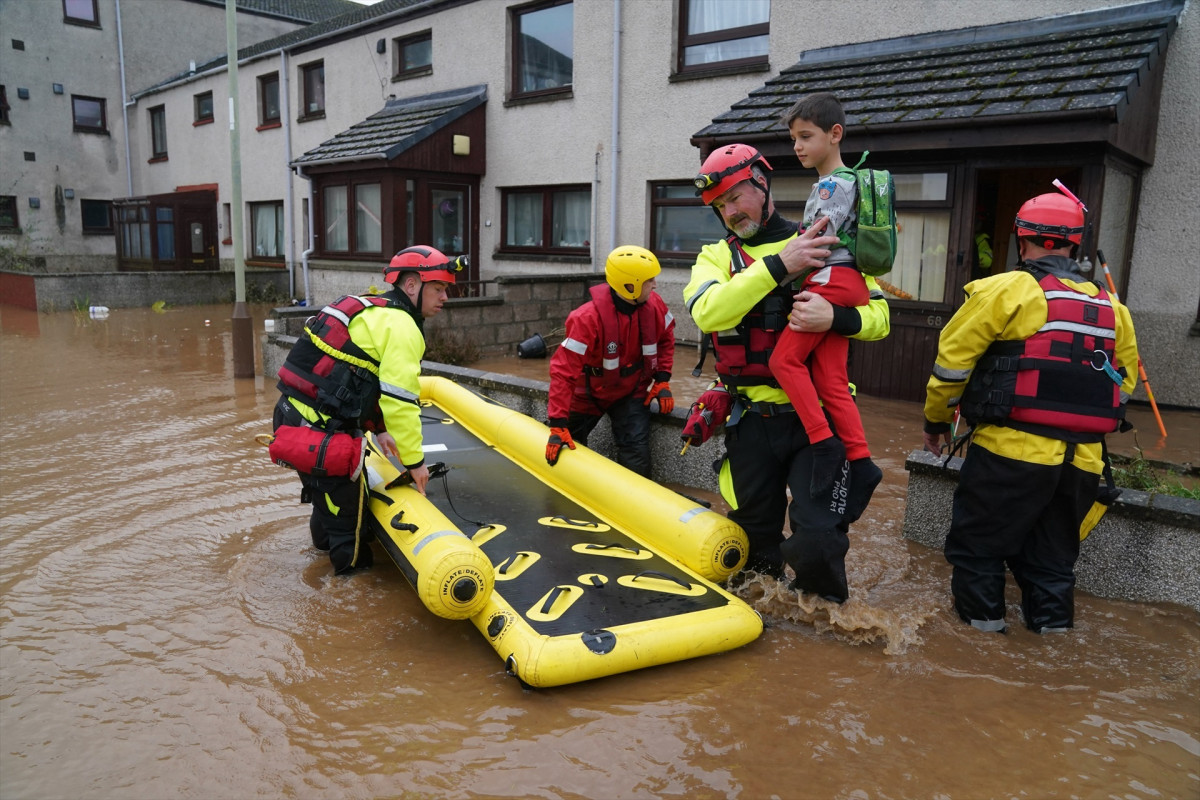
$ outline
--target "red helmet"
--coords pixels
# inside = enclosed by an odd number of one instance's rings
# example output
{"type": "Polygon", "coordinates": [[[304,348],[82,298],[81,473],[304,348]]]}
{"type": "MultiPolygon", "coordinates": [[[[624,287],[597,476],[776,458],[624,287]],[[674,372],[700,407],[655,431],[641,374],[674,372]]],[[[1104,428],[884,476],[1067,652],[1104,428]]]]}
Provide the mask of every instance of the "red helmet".
{"type": "Polygon", "coordinates": [[[383,270],[385,282],[395,284],[403,272],[416,271],[423,282],[439,281],[454,284],[456,280],[455,275],[470,264],[467,255],[459,256],[452,260],[436,249],[420,245],[407,248],[398,252],[383,270]]]}
{"type": "MultiPolygon", "coordinates": [[[[713,151],[704,161],[700,172],[694,180],[697,193],[707,205],[738,183],[744,180],[753,180],[752,166],[758,162],[768,171],[772,170],[769,163],[755,148],[744,144],[731,144],[713,151]]],[[[767,187],[756,183],[763,192],[767,193],[767,187]]]]}
{"type": "Polygon", "coordinates": [[[1047,193],[1029,199],[1020,208],[1014,221],[1014,232],[1018,238],[1032,238],[1041,246],[1047,249],[1059,249],[1069,244],[1080,245],[1084,231],[1084,211],[1077,202],[1059,193],[1047,193]]]}

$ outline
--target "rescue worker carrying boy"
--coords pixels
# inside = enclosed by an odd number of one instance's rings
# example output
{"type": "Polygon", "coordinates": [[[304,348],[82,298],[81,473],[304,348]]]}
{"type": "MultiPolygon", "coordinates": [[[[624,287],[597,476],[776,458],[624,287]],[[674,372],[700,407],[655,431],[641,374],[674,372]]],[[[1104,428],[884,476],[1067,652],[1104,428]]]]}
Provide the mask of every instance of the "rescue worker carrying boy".
{"type": "Polygon", "coordinates": [[[430,476],[424,462],[419,414],[420,364],[425,352],[423,320],[440,312],[465,256],[452,261],[434,248],[414,245],[397,253],[384,270],[384,280],[394,288],[380,296],[344,296],[311,317],[278,373],[281,398],[274,411],[275,440],[272,444],[272,457],[290,442],[316,444],[292,448],[288,464],[298,471],[303,487],[301,501],[313,503],[310,530],[314,546],[327,552],[337,575],[373,565],[372,552],[361,528],[366,487],[361,475],[361,438],[364,431],[373,432],[384,454],[398,458],[411,474],[414,485],[423,495],[430,476]],[[358,446],[358,462],[331,468],[321,459],[358,446]],[[300,463],[308,451],[313,457],[300,463]]]}
{"type": "Polygon", "coordinates": [[[1005,632],[1005,564],[1012,572],[1021,590],[1024,623],[1037,633],[1064,631],[1074,626],[1074,566],[1079,553],[1080,525],[1095,500],[1104,464],[1104,436],[1117,429],[1136,381],[1137,345],[1128,310],[1100,286],[1083,275],[1073,256],[1084,233],[1084,207],[1073,197],[1053,193],[1036,196],[1021,205],[1014,223],[1022,268],[969,282],[964,288],[967,299],[943,329],[925,403],[925,448],[936,453],[942,436],[949,440],[955,407],[974,429],[953,500],[952,524],[945,544],[945,557],[953,567],[951,586],[956,611],[965,622],[983,631],[1005,632]]]}
{"type": "Polygon", "coordinates": [[[793,588],[842,603],[849,596],[844,561],[849,548],[848,527],[865,508],[868,497],[856,497],[854,475],[839,474],[832,495],[816,500],[810,494],[814,466],[813,451],[803,425],[770,369],[770,355],[782,329],[789,323],[804,331],[832,331],[856,339],[875,340],[885,337],[890,329],[888,306],[874,280],[867,277],[872,302],[860,307],[837,307],[815,293],[803,292],[793,301],[792,283],[808,268],[821,268],[839,239],[815,227],[798,235],[798,225],[783,218],[776,210],[769,186],[770,165],[753,146],[733,143],[710,153],[696,179],[697,192],[731,234],[727,239],[702,247],[683,298],[700,331],[710,336],[723,389],[731,392],[732,412],[725,429],[725,454],[719,463],[720,490],[731,509],[729,517],[746,529],[750,546],[747,570],[783,578],[785,560],[797,574],[793,588]],[[793,533],[785,540],[782,532],[785,515],[793,533]]]}

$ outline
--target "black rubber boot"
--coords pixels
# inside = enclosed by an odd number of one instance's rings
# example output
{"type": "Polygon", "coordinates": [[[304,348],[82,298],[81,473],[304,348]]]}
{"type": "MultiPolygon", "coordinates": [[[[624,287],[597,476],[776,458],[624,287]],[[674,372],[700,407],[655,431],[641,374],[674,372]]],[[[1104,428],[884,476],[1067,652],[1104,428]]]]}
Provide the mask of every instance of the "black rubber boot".
{"type": "Polygon", "coordinates": [[[850,483],[846,514],[847,523],[852,523],[861,517],[868,505],[883,476],[881,469],[868,457],[849,462],[850,470],[850,483]]]}
{"type": "Polygon", "coordinates": [[[832,491],[834,483],[838,476],[842,473],[846,458],[844,445],[838,437],[834,436],[810,445],[813,457],[813,469],[810,486],[810,497],[815,498],[829,497],[832,491]]]}

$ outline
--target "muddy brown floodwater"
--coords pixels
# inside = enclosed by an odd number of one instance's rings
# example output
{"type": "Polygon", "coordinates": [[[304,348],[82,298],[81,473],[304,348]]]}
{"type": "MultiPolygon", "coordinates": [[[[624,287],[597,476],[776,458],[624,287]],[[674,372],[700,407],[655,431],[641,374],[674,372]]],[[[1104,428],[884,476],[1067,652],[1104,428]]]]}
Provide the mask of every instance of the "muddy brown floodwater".
{"type": "MultiPolygon", "coordinates": [[[[106,321],[0,308],[0,490],[3,518],[0,580],[0,798],[350,798],[399,797],[618,798],[1194,798],[1200,795],[1200,614],[1180,607],[1078,597],[1078,628],[1067,636],[1037,637],[1015,624],[1008,636],[983,635],[951,618],[947,567],[939,554],[901,539],[907,453],[921,444],[917,404],[862,398],[868,436],[888,479],[852,535],[849,569],[853,597],[843,609],[807,608],[773,587],[764,588],[768,627],[760,639],[734,652],[553,689],[524,691],[469,622],[432,617],[381,552],[372,571],[335,579],[324,555],[312,549],[294,476],[268,462],[253,436],[268,429],[274,380],[233,378],[229,307],[114,310],[106,321]]],[[[1167,457],[1196,452],[1197,414],[1169,414],[1167,457]]],[[[1157,440],[1149,412],[1135,408],[1143,447],[1157,440]]],[[[267,309],[253,307],[257,331],[267,309]]],[[[1018,619],[1014,591],[1008,617],[1018,619]]]]}

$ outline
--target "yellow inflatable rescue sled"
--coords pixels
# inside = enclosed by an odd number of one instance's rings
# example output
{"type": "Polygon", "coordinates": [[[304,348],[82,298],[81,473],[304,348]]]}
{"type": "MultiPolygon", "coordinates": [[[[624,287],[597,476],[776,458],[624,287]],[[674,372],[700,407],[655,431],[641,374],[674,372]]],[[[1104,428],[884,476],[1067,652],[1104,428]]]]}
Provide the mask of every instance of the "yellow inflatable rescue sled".
{"type": "MultiPolygon", "coordinates": [[[[427,462],[445,462],[445,471],[427,485],[427,500],[409,487],[386,488],[391,504],[379,497],[380,489],[398,480],[377,461],[389,462],[376,452],[369,458],[372,516],[386,532],[379,537],[395,561],[399,552],[417,574],[424,576],[423,553],[409,543],[446,531],[459,531],[448,517],[463,527],[495,576],[491,591],[481,580],[474,596],[484,598],[470,620],[502,658],[509,673],[531,687],[555,686],[733,649],[755,640],[763,629],[757,612],[715,584],[745,563],[746,539],[741,528],[726,518],[621,467],[582,446],[566,454],[553,469],[543,460],[548,429],[533,419],[474,394],[442,378],[422,378],[422,423],[427,462]],[[385,530],[394,523],[417,525],[418,531],[385,530]]],[[[423,602],[453,595],[457,584],[431,578],[423,602]]],[[[458,547],[454,557],[466,563],[465,548],[458,547]]],[[[449,535],[440,537],[461,545],[464,540],[449,535]]]]}

